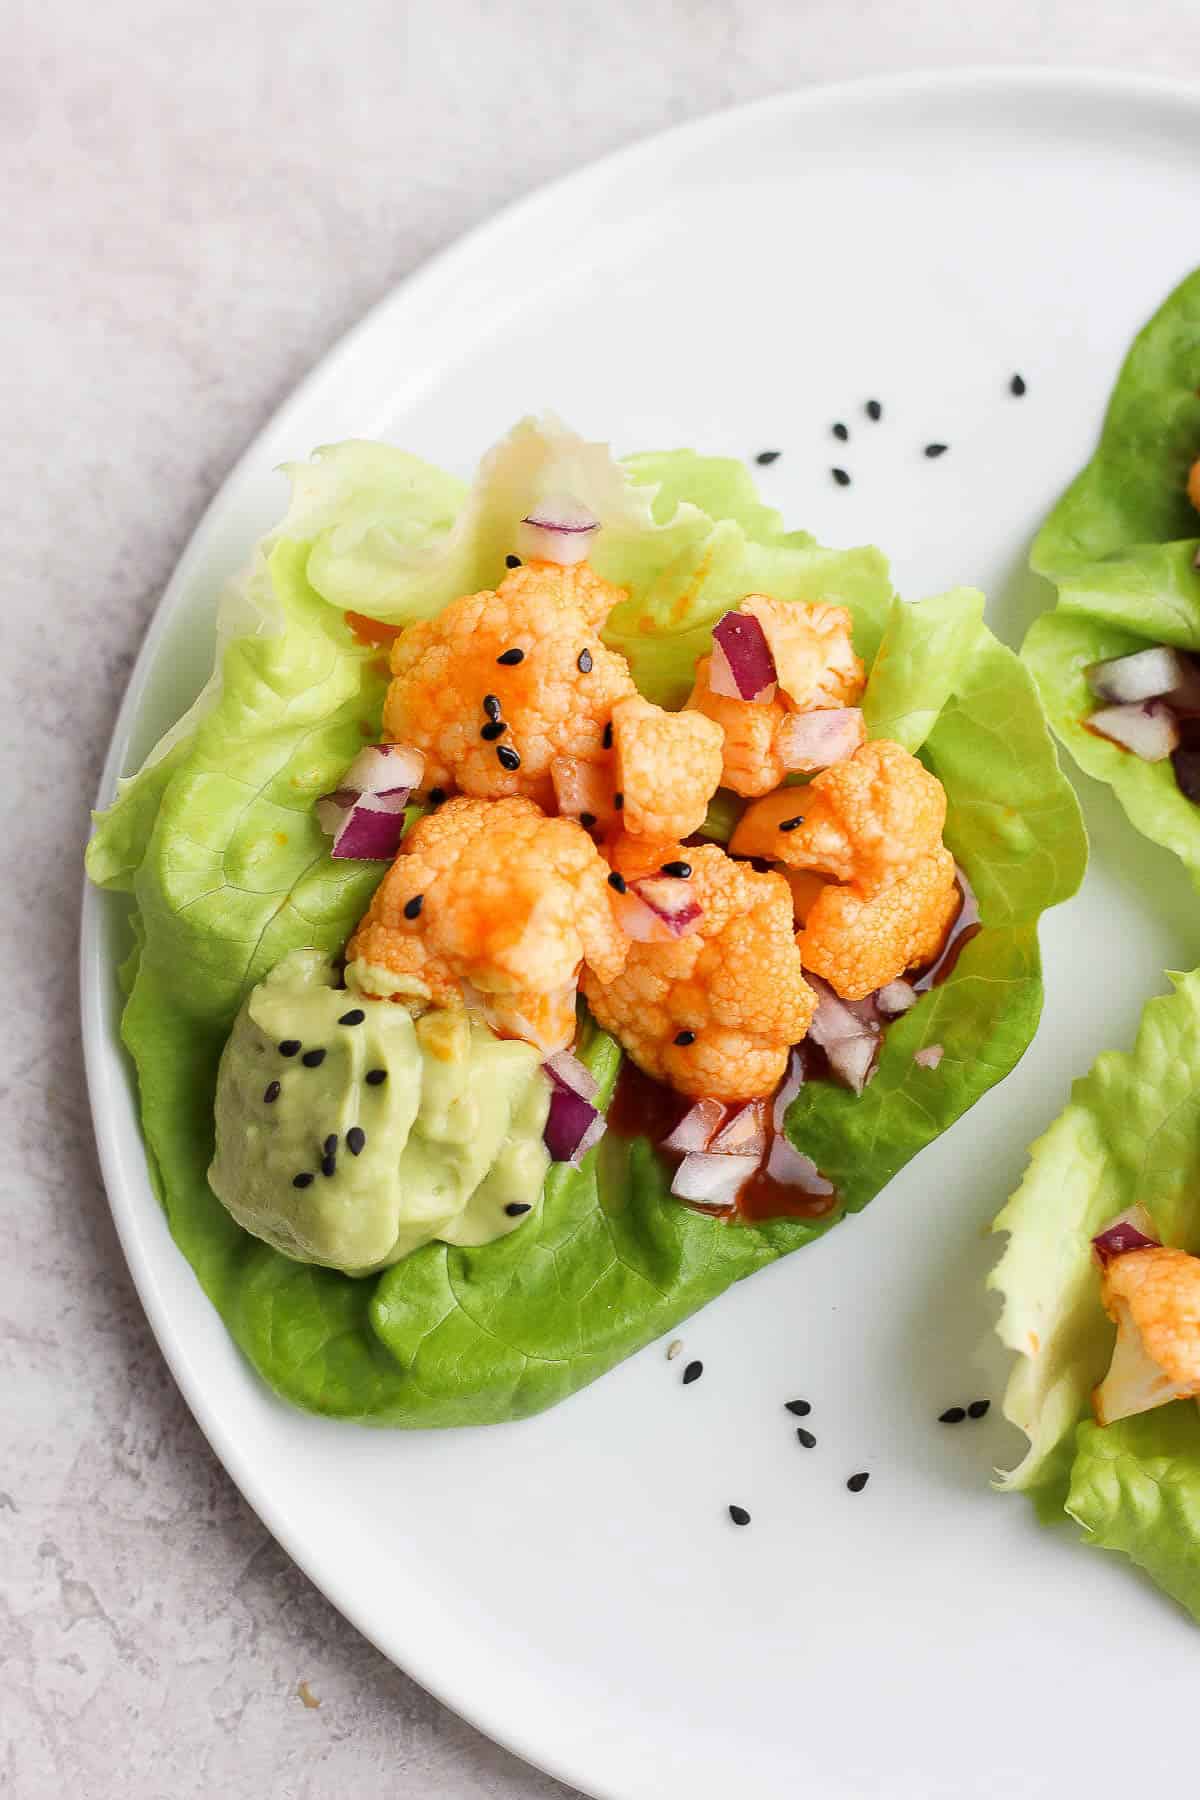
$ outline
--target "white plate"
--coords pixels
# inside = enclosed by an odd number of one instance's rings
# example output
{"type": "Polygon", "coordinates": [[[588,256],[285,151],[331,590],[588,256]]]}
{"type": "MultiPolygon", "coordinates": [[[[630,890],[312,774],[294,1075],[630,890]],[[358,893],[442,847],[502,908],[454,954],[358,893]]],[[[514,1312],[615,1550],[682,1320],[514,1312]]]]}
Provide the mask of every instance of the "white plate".
{"type": "MultiPolygon", "coordinates": [[[[657,1345],[560,1408],[519,1426],[427,1435],[375,1433],[285,1411],[248,1372],[172,1243],[147,1181],[118,1027],[112,960],[121,908],[89,894],[83,924],[84,1031],[103,1168],[122,1240],[151,1322],[191,1407],[232,1476],[282,1543],[337,1606],[390,1656],[494,1737],[595,1795],[631,1800],[812,1796],[1122,1795],[1192,1763],[1195,1638],[1181,1615],[1119,1562],[1037,1529],[1024,1503],[989,1493],[988,1470],[1019,1447],[998,1416],[951,1431],[933,1422],[946,1404],[999,1393],[1003,1374],[980,1284],[993,1252],[981,1232],[1021,1172],[1024,1151],[1101,1045],[1127,1043],[1164,966],[1200,963],[1195,898],[1172,860],[1131,833],[1103,791],[1086,789],[1096,854],[1083,895],[1046,923],[1047,1018],[1020,1070],[908,1169],[863,1217],[727,1295],[683,1331],[706,1374],[686,1390],[657,1345]],[[783,1400],[811,1399],[818,1449],[799,1449],[783,1400]],[[728,1523],[729,1501],[752,1509],[749,1530],[728,1523]],[[856,1469],[872,1472],[860,1496],[843,1485],[856,1469]],[[1110,1706],[1132,1730],[1104,1728],[1110,1706]]],[[[175,574],[130,684],[104,782],[134,764],[207,673],[215,589],[282,507],[278,461],[345,434],[379,434],[462,470],[521,413],[547,405],[622,449],[684,443],[737,455],[782,448],[762,491],[827,543],[880,542],[909,596],[966,580],[988,588],[996,627],[1013,643],[1044,596],[1021,573],[1031,529],[1091,445],[1119,358],[1132,333],[1193,261],[1200,108],[1193,93],[1155,83],[1028,72],[889,80],[783,98],[670,133],[533,198],[444,256],[373,313],[284,407],[223,488],[175,574]],[[939,462],[921,455],[929,439],[952,446],[939,462]],[[1007,392],[1016,369],[1030,384],[1023,401],[1007,392]],[[848,446],[828,435],[838,417],[852,427],[848,446]]]]}

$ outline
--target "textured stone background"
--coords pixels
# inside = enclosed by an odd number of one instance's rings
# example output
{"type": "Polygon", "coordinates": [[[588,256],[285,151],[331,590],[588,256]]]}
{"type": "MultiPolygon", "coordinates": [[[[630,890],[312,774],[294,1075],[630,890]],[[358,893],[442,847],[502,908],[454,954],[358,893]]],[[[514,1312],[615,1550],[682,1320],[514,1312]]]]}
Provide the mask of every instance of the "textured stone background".
{"type": "Polygon", "coordinates": [[[281,397],[362,311],[424,258],[507,200],[640,134],[742,99],[859,72],[986,61],[1073,62],[1200,76],[1200,12],[1186,0],[780,0],[492,0],[373,0],[307,5],[301,0],[9,0],[0,65],[0,584],[0,727],[5,880],[0,883],[0,1080],[6,1148],[0,1180],[0,1792],[119,1800],[303,1800],[328,1795],[537,1800],[568,1791],[486,1742],[390,1666],[333,1612],[270,1539],[213,1459],[159,1359],[120,1255],[96,1171],[78,1053],[74,962],[80,845],[104,747],[132,658],[158,595],[214,486],[281,397]],[[307,1711],[296,1694],[303,1679],[323,1704],[307,1711]]]}

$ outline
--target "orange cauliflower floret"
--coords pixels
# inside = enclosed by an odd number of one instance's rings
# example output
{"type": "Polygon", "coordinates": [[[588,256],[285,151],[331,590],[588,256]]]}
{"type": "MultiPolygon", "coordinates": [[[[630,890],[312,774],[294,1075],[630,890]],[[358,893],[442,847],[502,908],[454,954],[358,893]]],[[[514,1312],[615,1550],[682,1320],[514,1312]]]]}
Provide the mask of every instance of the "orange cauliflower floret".
{"type": "Polygon", "coordinates": [[[770,1094],[784,1073],[790,1046],[806,1035],[816,1000],[805,980],[793,935],[791,894],[782,878],[733,861],[717,846],[683,847],[676,843],[621,838],[610,849],[616,868],[630,880],[668,863],[689,865],[688,887],[703,910],[697,925],[672,943],[631,943],[624,973],[612,980],[590,965],[584,969],[582,987],[597,1023],[614,1034],[640,1068],[684,1093],[733,1101],[770,1094]]]}
{"type": "Polygon", "coordinates": [[[686,709],[699,713],[722,728],[724,734],[721,785],[746,798],[766,794],[779,785],[786,773],[774,747],[777,729],[787,715],[787,708],[778,697],[768,702],[742,700],[713,693],[709,683],[711,656],[697,661],[694,687],[686,703],[686,709]]]}
{"type": "Polygon", "coordinates": [[[954,861],[949,851],[940,847],[905,875],[871,899],[864,899],[848,887],[829,883],[819,893],[807,911],[804,928],[797,939],[805,967],[827,980],[843,1000],[859,1000],[910,969],[930,964],[939,952],[961,904],[954,861]]]}
{"type": "Polygon", "coordinates": [[[1117,1327],[1117,1341],[1108,1375],[1093,1393],[1093,1408],[1100,1425],[1179,1399],[1200,1396],[1200,1259],[1178,1249],[1159,1247],[1129,1251],[1110,1260],[1100,1282],[1103,1305],[1117,1327]]]}
{"type": "Polygon", "coordinates": [[[814,777],[807,787],[795,790],[800,824],[787,832],[778,831],[775,857],[793,867],[811,869],[851,884],[860,895],[869,899],[902,877],[939,847],[946,814],[946,797],[942,785],[917,759],[896,743],[882,739],[869,742],[848,758],[814,777]]]}
{"type": "Polygon", "coordinates": [[[347,959],[385,973],[400,985],[394,996],[408,1005],[463,1005],[465,982],[478,993],[490,1023],[507,1034],[524,1037],[547,1053],[566,1047],[575,1034],[575,985],[584,956],[605,979],[615,979],[625,963],[626,941],[613,916],[606,866],[588,835],[572,820],[547,818],[523,796],[493,802],[464,798],[454,799],[414,824],[347,949],[347,959]]]}
{"type": "Polygon", "coordinates": [[[550,767],[555,757],[600,758],[614,701],[636,691],[624,658],[600,643],[599,630],[623,591],[604,582],[585,564],[567,568],[536,562],[511,571],[496,589],[455,599],[434,618],[407,627],[391,647],[391,683],[382,713],[385,737],[415,746],[425,754],[425,785],[459,788],[468,794],[493,798],[521,793],[547,806],[553,801],[550,767]]]}
{"type": "Polygon", "coordinates": [[[668,712],[635,694],[616,701],[612,713],[617,792],[621,797],[624,827],[630,833],[682,838],[698,830],[707,815],[708,804],[721,779],[723,735],[719,726],[697,712],[668,712]]]}
{"type": "Polygon", "coordinates": [[[853,649],[851,616],[846,608],[821,603],[807,604],[779,601],[760,594],[747,595],[736,609],[759,620],[775,661],[779,688],[796,711],[857,705],[865,684],[865,668],[853,649]]]}

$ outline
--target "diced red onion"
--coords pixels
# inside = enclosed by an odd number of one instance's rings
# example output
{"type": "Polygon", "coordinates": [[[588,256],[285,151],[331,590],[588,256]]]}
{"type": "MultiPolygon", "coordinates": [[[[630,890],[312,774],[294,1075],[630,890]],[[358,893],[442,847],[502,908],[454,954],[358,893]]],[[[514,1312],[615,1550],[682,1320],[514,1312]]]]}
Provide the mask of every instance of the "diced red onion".
{"type": "Polygon", "coordinates": [[[875,1001],[879,1013],[889,1018],[901,1015],[911,1008],[919,998],[917,990],[908,982],[902,979],[896,979],[886,984],[876,992],[875,1001]]]}
{"type": "Polygon", "coordinates": [[[650,876],[634,880],[630,886],[640,899],[663,921],[674,936],[683,936],[702,915],[702,908],[688,884],[674,877],[650,876]]]}
{"type": "Polygon", "coordinates": [[[420,786],[424,771],[425,758],[421,752],[410,746],[392,743],[365,746],[353,760],[342,777],[339,789],[351,789],[363,794],[394,794],[403,789],[410,793],[420,786]]]}
{"type": "Polygon", "coordinates": [[[526,559],[554,562],[562,566],[572,566],[584,560],[589,552],[593,538],[601,523],[585,505],[568,496],[551,496],[538,503],[523,520],[517,534],[517,548],[526,559]]]}
{"type": "Polygon", "coordinates": [[[767,1148],[767,1131],[764,1102],[752,1101],[737,1109],[707,1145],[711,1154],[752,1156],[759,1161],[767,1148]]]}
{"type": "Polygon", "coordinates": [[[768,701],[774,698],[777,678],[775,661],[761,623],[751,615],[732,610],[726,613],[713,628],[713,653],[708,684],[714,693],[747,701],[768,701]]]}
{"type": "Polygon", "coordinates": [[[315,810],[320,828],[333,839],[331,855],[338,860],[389,860],[396,854],[403,832],[405,813],[412,791],[420,785],[425,767],[422,753],[402,744],[367,745],[350,763],[337,789],[317,800],[315,810]]]}
{"type": "Polygon", "coordinates": [[[1143,760],[1153,763],[1166,759],[1179,746],[1179,732],[1176,717],[1167,704],[1160,699],[1140,703],[1116,705],[1095,711],[1085,722],[1092,731],[1129,750],[1143,760]]]}
{"type": "Polygon", "coordinates": [[[1158,645],[1116,658],[1091,664],[1084,671],[1086,682],[1097,697],[1114,703],[1127,704],[1164,696],[1185,682],[1187,671],[1180,653],[1169,647],[1158,645]]]}
{"type": "Polygon", "coordinates": [[[676,1171],[671,1190],[676,1197],[715,1209],[723,1209],[733,1204],[741,1187],[758,1170],[758,1156],[716,1155],[700,1152],[687,1155],[676,1171]]]}
{"type": "Polygon", "coordinates": [[[555,1082],[582,1096],[585,1100],[593,1101],[598,1090],[596,1079],[581,1061],[568,1051],[561,1051],[548,1058],[544,1066],[555,1082]]]}
{"type": "Polygon", "coordinates": [[[766,1167],[767,1176],[783,1185],[794,1186],[814,1195],[831,1195],[835,1190],[811,1160],[795,1148],[785,1136],[777,1135],[773,1141],[766,1167]]]}
{"type": "Polygon", "coordinates": [[[819,1001],[808,1032],[814,1042],[825,1052],[834,1073],[857,1094],[861,1093],[873,1074],[881,1040],[879,1029],[863,1020],[821,979],[806,971],[806,979],[817,994],[819,1001]]]}
{"type": "Polygon", "coordinates": [[[784,767],[793,772],[806,773],[825,769],[849,757],[866,742],[864,715],[857,707],[788,714],[780,723],[775,734],[774,749],[784,767]]]}
{"type": "Polygon", "coordinates": [[[706,1098],[696,1102],[668,1136],[662,1140],[662,1147],[674,1151],[689,1154],[706,1150],[714,1132],[721,1124],[725,1115],[725,1105],[716,1099],[706,1098]]]}
{"type": "Polygon", "coordinates": [[[613,904],[620,927],[633,941],[649,943],[667,943],[687,934],[702,916],[702,908],[691,897],[685,884],[670,878],[648,877],[632,882],[622,894],[614,894],[613,904]]]}
{"type": "Polygon", "coordinates": [[[1138,1204],[1116,1217],[1092,1239],[1092,1249],[1096,1260],[1102,1268],[1116,1258],[1131,1251],[1159,1247],[1161,1242],[1153,1219],[1145,1207],[1138,1204]]]}
{"type": "Polygon", "coordinates": [[[552,1160],[578,1166],[582,1158],[602,1137],[606,1129],[606,1119],[591,1102],[563,1083],[554,1082],[543,1137],[552,1160]]]}
{"type": "Polygon", "coordinates": [[[391,860],[397,853],[404,831],[405,815],[410,790],[401,789],[393,794],[353,794],[350,805],[343,805],[339,794],[322,797],[316,804],[316,815],[322,830],[333,839],[330,855],[337,860],[391,860]]]}
{"type": "Polygon", "coordinates": [[[774,1097],[772,1113],[772,1125],[775,1133],[783,1133],[786,1111],[804,1083],[805,1077],[802,1053],[796,1046],[790,1050],[787,1069],[783,1080],[774,1097]]]}
{"type": "Polygon", "coordinates": [[[944,1048],[940,1043],[926,1046],[914,1053],[913,1062],[922,1068],[937,1069],[944,1055],[944,1048]]]}

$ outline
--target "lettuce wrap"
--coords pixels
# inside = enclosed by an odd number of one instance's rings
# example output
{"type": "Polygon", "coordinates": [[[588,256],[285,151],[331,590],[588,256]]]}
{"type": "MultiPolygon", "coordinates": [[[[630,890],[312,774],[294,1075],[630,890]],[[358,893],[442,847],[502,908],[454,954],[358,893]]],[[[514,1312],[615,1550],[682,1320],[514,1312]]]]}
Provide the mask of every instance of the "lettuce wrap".
{"type": "MultiPolygon", "coordinates": [[[[473,489],[383,444],[346,442],[291,470],[292,505],[220,612],[218,668],[200,700],[98,820],[87,863],[94,881],[132,897],[138,920],[121,1033],[137,1071],[148,1164],[175,1238],[242,1350],[279,1395],[322,1414],[389,1426],[458,1426],[525,1417],[567,1396],[743,1278],[867,1204],[903,1165],[1014,1066],[1036,1030],[1042,998],[1036,921],[1078,887],[1087,854],[1082,826],[1026,669],[982,624],[982,598],[967,589],[910,606],[899,601],[877,550],[828,551],[763,507],[742,465],[681,450],[617,461],[554,424],[525,421],[484,461],[473,489]],[[311,807],[379,724],[387,668],[364,620],[401,625],[500,579],[515,520],[549,489],[577,494],[604,522],[592,560],[599,573],[629,590],[606,631],[651,699],[678,704],[718,617],[749,591],[848,606],[857,650],[872,670],[864,704],[870,730],[919,752],[948,792],[946,841],[973,884],[984,929],[966,945],[952,974],[889,1029],[877,1074],[860,1098],[825,1081],[804,1085],[787,1115],[787,1133],[836,1184],[840,1204],[826,1218],[732,1225],[681,1206],[651,1141],[608,1134],[578,1169],[555,1164],[532,1214],[514,1234],[475,1250],[430,1243],[378,1275],[359,1279],[291,1260],[239,1229],[208,1188],[217,1064],[242,997],[291,949],[340,949],[368,903],[384,866],[333,861],[311,807]],[[913,1052],[935,1042],[946,1052],[936,1074],[913,1065],[913,1052]]],[[[619,1045],[584,1018],[579,1050],[608,1102],[622,1061],[619,1045]]]]}
{"type": "Polygon", "coordinates": [[[1200,269],[1180,284],[1136,339],[1119,374],[1095,454],[1057,503],[1034,541],[1030,565],[1057,588],[1057,607],[1033,623],[1021,653],[1034,676],[1054,730],[1084,772],[1110,785],[1134,825],[1147,837],[1178,854],[1194,878],[1200,879],[1200,808],[1180,792],[1171,762],[1148,763],[1084,727],[1098,703],[1084,679],[1086,666],[1156,644],[1200,652],[1200,572],[1193,566],[1200,546],[1200,517],[1186,495],[1189,467],[1200,455],[1200,269]]]}

